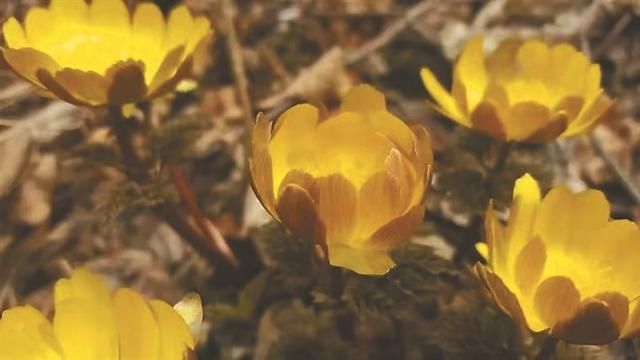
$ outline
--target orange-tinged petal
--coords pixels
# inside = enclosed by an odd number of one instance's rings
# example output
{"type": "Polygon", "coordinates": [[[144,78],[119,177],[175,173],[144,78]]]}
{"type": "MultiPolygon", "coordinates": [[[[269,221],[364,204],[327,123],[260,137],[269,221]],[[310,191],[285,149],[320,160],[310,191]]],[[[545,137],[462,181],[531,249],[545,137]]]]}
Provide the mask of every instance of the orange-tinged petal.
{"type": "Polygon", "coordinates": [[[329,244],[329,258],[330,264],[334,266],[346,268],[363,275],[383,275],[389,272],[396,264],[387,253],[386,250],[368,246],[364,247],[353,247],[340,243],[335,244],[329,244]]]}
{"type": "Polygon", "coordinates": [[[16,49],[4,49],[2,50],[4,58],[12,69],[20,76],[37,85],[44,88],[44,87],[37,77],[37,73],[40,69],[44,69],[51,73],[55,73],[60,67],[51,57],[44,53],[30,48],[16,49]]]}
{"type": "Polygon", "coordinates": [[[144,98],[147,93],[147,88],[144,76],[144,64],[131,60],[127,60],[116,64],[109,68],[106,75],[109,80],[108,97],[110,104],[121,105],[138,102],[144,98]]]}
{"type": "Polygon", "coordinates": [[[326,238],[326,231],[317,211],[316,206],[308,192],[298,185],[290,184],[283,189],[277,201],[276,210],[280,220],[294,235],[300,238],[321,244],[325,242],[326,238]]]}
{"type": "MultiPolygon", "coordinates": [[[[94,72],[88,72],[66,68],[59,71],[55,74],[55,81],[67,91],[76,99],[81,99],[87,103],[94,106],[104,104],[107,100],[107,92],[108,82],[106,78],[94,72]]],[[[50,85],[48,89],[52,90],[50,85]]]]}
{"type": "Polygon", "coordinates": [[[445,90],[432,72],[428,68],[423,68],[421,71],[422,80],[427,90],[439,106],[436,108],[446,116],[456,121],[461,124],[469,127],[471,125],[459,108],[458,104],[451,94],[445,90]]]}
{"type": "Polygon", "coordinates": [[[376,132],[383,134],[390,140],[400,149],[404,152],[402,153],[407,156],[411,154],[414,150],[415,136],[409,127],[401,120],[389,112],[377,112],[370,115],[368,118],[376,132]]]}
{"type": "Polygon", "coordinates": [[[552,121],[551,113],[548,107],[538,103],[529,101],[517,103],[511,107],[508,117],[507,134],[508,138],[512,140],[521,141],[529,138],[540,130],[548,126],[552,121]]]}
{"type": "Polygon", "coordinates": [[[379,247],[387,247],[396,245],[410,238],[423,220],[425,209],[424,205],[416,205],[411,208],[404,214],[390,221],[371,235],[371,243],[379,247]]]}
{"type": "Polygon", "coordinates": [[[581,303],[576,313],[573,317],[554,326],[551,331],[552,335],[573,344],[584,345],[605,345],[615,340],[619,337],[620,331],[615,321],[607,304],[603,301],[595,299],[589,299],[581,303]]]}
{"type": "Polygon", "coordinates": [[[497,139],[506,139],[507,135],[504,123],[497,105],[492,100],[486,100],[478,104],[471,114],[471,118],[472,128],[476,129],[481,132],[497,139]]]}
{"type": "Polygon", "coordinates": [[[26,34],[22,26],[15,17],[10,17],[3,25],[2,31],[6,42],[9,48],[18,49],[26,47],[30,45],[27,39],[26,34]]]}
{"type": "Polygon", "coordinates": [[[160,332],[153,313],[146,300],[140,294],[128,289],[120,289],[114,293],[113,299],[114,313],[117,320],[119,339],[119,360],[158,359],[160,348],[160,332]]]}
{"type": "Polygon", "coordinates": [[[469,41],[465,46],[457,61],[455,68],[461,82],[464,86],[466,90],[466,94],[467,108],[471,111],[479,104],[483,97],[488,83],[487,75],[484,61],[485,57],[483,48],[484,44],[484,40],[481,36],[477,36],[469,41]]]}
{"type": "Polygon", "coordinates": [[[611,316],[616,323],[618,327],[618,329],[622,330],[626,323],[629,316],[629,299],[624,295],[614,291],[608,291],[606,292],[600,293],[593,296],[594,299],[600,300],[607,304],[611,314],[611,316]]]}
{"type": "Polygon", "coordinates": [[[37,310],[30,306],[12,308],[3,312],[0,318],[0,359],[23,360],[63,360],[62,350],[56,339],[51,325],[47,319],[37,310]]]}
{"type": "Polygon", "coordinates": [[[568,127],[569,123],[569,117],[565,111],[561,111],[553,115],[547,124],[533,133],[529,136],[523,140],[523,142],[532,143],[541,143],[545,142],[550,141],[560,136],[565,132],[568,127]]]}
{"type": "Polygon", "coordinates": [[[577,312],[580,302],[580,293],[571,279],[567,277],[559,276],[555,276],[546,279],[540,283],[535,291],[533,298],[533,305],[537,315],[542,322],[548,327],[553,327],[557,324],[572,318],[577,312]]]}
{"type": "Polygon", "coordinates": [[[356,222],[356,214],[357,194],[356,189],[352,183],[341,174],[334,174],[329,176],[315,179],[317,184],[318,192],[318,200],[317,205],[318,213],[326,229],[327,243],[342,242],[348,242],[352,231],[356,222]]]}
{"type": "Polygon", "coordinates": [[[72,104],[82,106],[92,105],[84,99],[78,97],[69,89],[58,81],[52,73],[45,69],[41,69],[37,71],[37,78],[40,83],[52,94],[57,98],[72,104]]]}

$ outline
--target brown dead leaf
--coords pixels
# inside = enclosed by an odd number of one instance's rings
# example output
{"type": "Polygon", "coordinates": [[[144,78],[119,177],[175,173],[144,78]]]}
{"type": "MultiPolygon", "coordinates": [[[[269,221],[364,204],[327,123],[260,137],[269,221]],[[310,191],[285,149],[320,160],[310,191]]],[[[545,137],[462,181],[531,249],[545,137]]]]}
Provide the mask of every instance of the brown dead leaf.
{"type": "Polygon", "coordinates": [[[5,195],[13,189],[19,179],[24,173],[27,168],[32,150],[32,142],[30,134],[28,130],[24,128],[13,128],[7,131],[11,132],[0,144],[0,169],[3,169],[0,173],[0,197],[5,195]]]}
{"type": "Polygon", "coordinates": [[[52,154],[44,154],[35,161],[34,168],[20,188],[20,194],[15,211],[16,219],[19,221],[32,226],[38,225],[44,222],[48,219],[51,212],[51,196],[58,173],[58,160],[56,155],[52,154]]]}

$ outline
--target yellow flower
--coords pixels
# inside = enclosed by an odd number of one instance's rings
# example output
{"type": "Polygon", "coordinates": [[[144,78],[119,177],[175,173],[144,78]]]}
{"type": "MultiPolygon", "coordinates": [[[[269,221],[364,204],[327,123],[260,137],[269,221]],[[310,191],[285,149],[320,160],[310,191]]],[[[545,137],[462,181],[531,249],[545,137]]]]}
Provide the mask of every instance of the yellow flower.
{"type": "Polygon", "coordinates": [[[3,24],[3,32],[7,45],[2,51],[4,58],[15,73],[58,98],[73,104],[92,106],[128,104],[170,93],[191,70],[192,55],[210,33],[210,21],[203,17],[193,17],[185,6],[179,6],[172,11],[166,21],[160,9],[152,3],[141,3],[131,14],[123,0],[92,0],[90,6],[83,0],[52,0],[48,8],[35,7],[29,10],[22,26],[13,16],[3,24]]]}
{"type": "Polygon", "coordinates": [[[70,279],[59,280],[55,286],[55,313],[52,324],[37,310],[29,306],[17,307],[4,311],[0,320],[0,359],[25,360],[183,360],[188,349],[194,349],[196,339],[188,325],[198,328],[202,318],[202,307],[199,296],[192,294],[174,308],[162,301],[156,300],[147,301],[139,294],[129,289],[119,289],[111,297],[104,280],[84,269],[75,270],[70,279]]]}
{"type": "Polygon", "coordinates": [[[422,220],[424,209],[422,202],[429,179],[432,158],[429,133],[422,127],[409,128],[404,122],[387,111],[384,96],[371,86],[364,85],[353,88],[344,98],[339,113],[320,121],[319,109],[308,104],[294,106],[283,114],[273,128],[267,120],[259,118],[253,130],[250,164],[254,190],[266,209],[295,235],[327,246],[330,263],[363,274],[383,274],[396,265],[386,252],[390,247],[408,238],[422,220]]]}
{"type": "Polygon", "coordinates": [[[570,343],[593,345],[605,344],[622,337],[631,337],[640,332],[640,302],[635,301],[640,293],[637,268],[637,254],[640,250],[640,230],[636,224],[627,220],[609,220],[610,206],[603,193],[596,190],[588,190],[575,194],[564,187],[555,187],[542,200],[538,185],[532,177],[525,175],[516,181],[510,219],[505,227],[498,221],[490,205],[485,220],[487,244],[485,253],[489,266],[477,264],[475,269],[500,307],[515,320],[536,332],[550,329],[551,335],[570,343]]]}
{"type": "Polygon", "coordinates": [[[600,67],[570,45],[565,43],[552,46],[538,40],[519,41],[507,40],[501,43],[495,51],[485,57],[482,37],[476,37],[467,43],[455,65],[451,93],[444,89],[429,69],[423,69],[421,75],[427,89],[437,104],[437,108],[441,113],[464,126],[475,129],[500,140],[528,142],[542,142],[583,133],[591,129],[610,107],[612,102],[604,93],[600,85],[601,77],[600,67]]]}

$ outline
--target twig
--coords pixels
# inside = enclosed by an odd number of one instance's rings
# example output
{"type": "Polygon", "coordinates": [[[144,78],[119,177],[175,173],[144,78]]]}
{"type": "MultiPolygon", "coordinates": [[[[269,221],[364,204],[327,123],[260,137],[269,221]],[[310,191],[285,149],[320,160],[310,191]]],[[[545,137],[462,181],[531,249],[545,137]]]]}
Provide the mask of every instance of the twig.
{"type": "Polygon", "coordinates": [[[602,158],[605,163],[615,174],[636,204],[640,204],[640,190],[636,184],[631,180],[631,176],[626,172],[615,158],[604,149],[600,140],[594,133],[588,135],[591,142],[597,155],[602,158]]]}
{"type": "Polygon", "coordinates": [[[402,18],[398,19],[390,25],[381,33],[375,38],[346,56],[346,62],[349,64],[353,64],[360,61],[370,54],[376,51],[390,42],[407,27],[411,26],[414,21],[423,14],[432,8],[435,2],[431,0],[423,0],[409,9],[407,11],[402,18]]]}
{"type": "Polygon", "coordinates": [[[233,22],[234,5],[233,0],[221,0],[222,9],[221,13],[225,23],[224,26],[226,34],[229,54],[238,94],[244,114],[244,118],[248,130],[252,128],[254,118],[254,114],[250,99],[248,82],[246,77],[245,68],[241,45],[233,22]]]}
{"type": "Polygon", "coordinates": [[[223,256],[232,266],[239,266],[238,260],[228,246],[226,241],[219,231],[214,227],[202,212],[199,207],[192,189],[187,180],[182,168],[176,165],[167,167],[172,181],[182,201],[186,204],[196,223],[199,229],[216,248],[217,252],[223,256]]]}

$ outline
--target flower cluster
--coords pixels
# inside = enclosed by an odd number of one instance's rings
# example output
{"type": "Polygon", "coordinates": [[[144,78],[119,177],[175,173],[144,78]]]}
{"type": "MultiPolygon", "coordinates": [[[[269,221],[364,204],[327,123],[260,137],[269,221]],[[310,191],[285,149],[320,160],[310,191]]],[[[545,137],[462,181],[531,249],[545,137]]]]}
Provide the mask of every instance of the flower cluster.
{"type": "Polygon", "coordinates": [[[96,275],[84,269],[78,269],[67,279],[58,280],[54,290],[55,313],[52,324],[38,311],[29,306],[17,307],[4,311],[0,320],[0,359],[12,359],[83,360],[92,359],[115,360],[172,360],[185,359],[188,349],[194,349],[196,336],[192,330],[198,330],[202,317],[202,306],[198,295],[189,295],[174,308],[159,300],[147,301],[139,294],[129,289],[119,289],[111,296],[104,281],[96,275]]]}
{"type": "Polygon", "coordinates": [[[93,0],[90,5],[83,0],[52,0],[48,8],[34,7],[29,10],[22,25],[13,17],[4,23],[3,32],[7,45],[2,51],[4,59],[17,74],[55,97],[73,104],[90,106],[113,105],[124,105],[164,95],[172,91],[191,70],[192,56],[210,33],[210,21],[204,17],[193,17],[185,6],[176,7],[166,20],[158,7],[152,3],[141,3],[131,14],[123,0],[93,0]]]}
{"type": "Polygon", "coordinates": [[[537,332],[549,329],[552,335],[570,343],[599,345],[640,333],[640,306],[631,302],[640,295],[640,284],[637,280],[637,267],[634,259],[628,255],[640,251],[640,230],[635,223],[625,220],[609,220],[610,207],[602,191],[588,190],[575,194],[564,187],[555,187],[542,199],[537,182],[528,174],[516,181],[514,189],[514,201],[508,223],[505,227],[498,221],[490,205],[486,215],[486,247],[481,247],[489,266],[476,265],[477,272],[501,308],[515,320],[537,332]]]}
{"type": "Polygon", "coordinates": [[[464,126],[469,127],[503,141],[542,142],[583,133],[593,127],[611,105],[612,101],[605,95],[600,85],[601,73],[599,64],[592,64],[587,57],[568,44],[563,43],[551,46],[539,40],[507,40],[501,43],[495,51],[485,57],[482,37],[477,37],[467,43],[455,65],[451,93],[445,90],[428,68],[423,69],[421,75],[426,87],[437,104],[437,109],[446,116],[464,126]]]}

